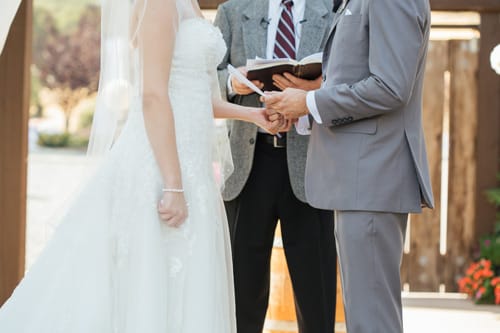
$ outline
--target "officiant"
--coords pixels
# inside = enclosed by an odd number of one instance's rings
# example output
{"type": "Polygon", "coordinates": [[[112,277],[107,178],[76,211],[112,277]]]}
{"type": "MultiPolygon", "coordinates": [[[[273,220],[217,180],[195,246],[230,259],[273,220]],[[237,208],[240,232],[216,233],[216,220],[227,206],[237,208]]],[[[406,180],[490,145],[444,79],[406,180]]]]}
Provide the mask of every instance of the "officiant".
{"type": "MultiPolygon", "coordinates": [[[[238,333],[262,333],[268,302],[270,286],[270,260],[277,221],[280,220],[284,250],[293,286],[300,333],[334,333],[334,323],[336,292],[336,254],[333,215],[331,211],[315,209],[306,203],[304,188],[305,167],[310,123],[308,117],[303,117],[286,133],[281,133],[281,137],[271,135],[252,124],[236,121],[229,123],[229,132],[235,168],[233,175],[227,181],[223,194],[230,227],[233,255],[238,333]]],[[[228,47],[225,59],[219,67],[219,77],[223,92],[231,102],[248,106],[260,106],[259,96],[238,81],[227,72],[227,65],[231,64],[246,75],[246,60],[258,57],[266,59],[281,58],[300,59],[323,50],[332,19],[332,0],[230,0],[219,7],[215,23],[220,28],[228,47]]],[[[313,80],[304,80],[289,74],[273,76],[276,91],[290,87],[299,87],[305,90],[314,90],[320,88],[321,76],[313,80]]],[[[256,85],[263,88],[262,82],[254,81],[256,85]]]]}

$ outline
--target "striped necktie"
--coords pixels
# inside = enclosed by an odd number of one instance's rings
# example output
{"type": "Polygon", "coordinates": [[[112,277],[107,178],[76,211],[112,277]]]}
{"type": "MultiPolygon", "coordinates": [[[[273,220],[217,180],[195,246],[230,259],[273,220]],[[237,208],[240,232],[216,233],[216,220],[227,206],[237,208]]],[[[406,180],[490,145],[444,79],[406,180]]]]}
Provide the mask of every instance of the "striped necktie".
{"type": "Polygon", "coordinates": [[[283,8],[277,30],[273,58],[285,58],[296,59],[295,31],[294,27],[292,10],[293,4],[293,0],[282,0],[282,4],[283,8]]]}

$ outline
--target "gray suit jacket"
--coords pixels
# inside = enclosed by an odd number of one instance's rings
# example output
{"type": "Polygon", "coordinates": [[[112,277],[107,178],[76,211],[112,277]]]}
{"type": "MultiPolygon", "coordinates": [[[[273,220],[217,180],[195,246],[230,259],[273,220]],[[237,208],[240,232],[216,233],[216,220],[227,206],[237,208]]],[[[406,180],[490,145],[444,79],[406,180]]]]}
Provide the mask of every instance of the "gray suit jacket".
{"type": "MultiPolygon", "coordinates": [[[[219,79],[223,95],[226,96],[228,75],[226,67],[229,63],[236,67],[245,65],[247,59],[252,59],[257,56],[265,58],[267,41],[267,24],[269,0],[230,0],[219,6],[215,23],[220,29],[228,47],[228,51],[224,60],[219,67],[219,79]]],[[[223,195],[224,200],[231,200],[237,197],[241,192],[246,183],[252,168],[257,130],[255,125],[240,121],[231,121],[229,125],[230,138],[235,170],[226,183],[223,195]]],[[[322,51],[326,41],[333,17],[331,0],[307,0],[302,28],[300,43],[297,55],[299,59],[314,53],[322,51]]],[[[305,166],[309,136],[299,136],[294,128],[287,134],[287,153],[289,172],[293,190],[298,199],[305,201],[304,179],[305,175],[305,166]]],[[[248,96],[236,96],[231,102],[247,106],[261,106],[258,95],[253,94],[248,96]]]]}
{"type": "Polygon", "coordinates": [[[306,167],[306,196],[311,205],[325,209],[393,212],[420,212],[422,206],[434,207],[433,196],[430,182],[422,122],[422,99],[423,81],[430,27],[430,11],[429,0],[351,0],[335,17],[324,55],[324,81],[321,89],[315,92],[315,99],[323,123],[313,125],[306,167]]]}

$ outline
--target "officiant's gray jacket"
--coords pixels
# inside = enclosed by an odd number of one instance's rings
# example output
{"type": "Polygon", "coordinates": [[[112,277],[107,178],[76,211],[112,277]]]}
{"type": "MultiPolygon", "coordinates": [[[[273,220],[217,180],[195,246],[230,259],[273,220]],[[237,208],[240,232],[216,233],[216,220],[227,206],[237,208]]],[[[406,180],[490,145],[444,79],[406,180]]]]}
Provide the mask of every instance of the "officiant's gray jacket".
{"type": "MultiPolygon", "coordinates": [[[[247,59],[253,59],[257,56],[266,59],[267,31],[267,23],[269,4],[268,0],[230,0],[219,6],[215,23],[220,29],[229,48],[224,60],[219,67],[219,79],[223,96],[227,96],[227,86],[228,76],[227,67],[228,63],[236,67],[245,66],[247,59]]],[[[257,134],[257,126],[246,122],[238,121],[231,121],[228,125],[235,171],[227,181],[222,197],[227,201],[235,199],[241,192],[244,187],[251,172],[257,134]]],[[[331,0],[307,0],[302,27],[301,35],[297,58],[301,59],[311,54],[322,51],[333,19],[331,0]]],[[[305,166],[309,136],[299,136],[293,127],[287,135],[287,154],[289,171],[292,188],[297,198],[302,201],[306,201],[304,188],[305,166]]],[[[258,95],[253,94],[246,96],[236,96],[230,101],[237,104],[248,106],[261,106],[258,95]]]]}

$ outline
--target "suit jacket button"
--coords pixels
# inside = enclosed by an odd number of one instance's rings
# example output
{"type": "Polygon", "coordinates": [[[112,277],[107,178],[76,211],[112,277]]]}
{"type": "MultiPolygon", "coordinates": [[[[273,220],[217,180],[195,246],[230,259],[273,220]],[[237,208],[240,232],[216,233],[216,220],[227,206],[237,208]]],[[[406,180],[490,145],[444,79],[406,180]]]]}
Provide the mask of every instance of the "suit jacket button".
{"type": "Polygon", "coordinates": [[[326,75],[323,75],[322,78],[323,82],[326,82],[326,75]]]}
{"type": "Polygon", "coordinates": [[[252,137],[249,141],[249,142],[251,145],[255,144],[255,139],[253,138],[252,137]]]}

